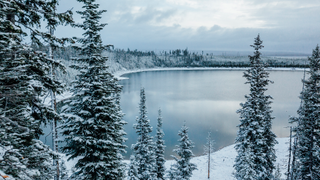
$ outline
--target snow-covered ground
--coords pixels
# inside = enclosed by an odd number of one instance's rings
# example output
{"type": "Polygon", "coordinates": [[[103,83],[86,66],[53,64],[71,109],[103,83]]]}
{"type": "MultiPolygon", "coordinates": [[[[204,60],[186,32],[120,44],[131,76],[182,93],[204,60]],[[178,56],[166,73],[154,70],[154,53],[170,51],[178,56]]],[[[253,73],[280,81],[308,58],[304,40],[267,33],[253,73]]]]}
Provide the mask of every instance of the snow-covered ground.
{"type": "MultiPolygon", "coordinates": [[[[212,167],[210,173],[210,179],[221,180],[229,180],[236,179],[233,176],[234,169],[233,166],[235,158],[237,154],[234,148],[234,145],[231,145],[212,153],[212,160],[214,161],[211,166],[212,167]]],[[[278,144],[275,146],[277,158],[275,166],[279,164],[282,176],[282,179],[285,179],[285,173],[287,169],[288,158],[288,154],[289,138],[277,138],[278,144]]],[[[195,170],[191,179],[192,180],[208,180],[208,169],[207,156],[201,156],[199,157],[195,157],[190,161],[198,165],[198,170],[195,170]]],[[[168,169],[173,161],[167,161],[166,166],[168,169]]]]}
{"type": "MultiPolygon", "coordinates": [[[[219,180],[233,180],[233,174],[234,170],[233,166],[235,158],[237,154],[234,148],[234,144],[223,148],[211,154],[211,160],[213,161],[211,164],[210,179],[219,180]]],[[[275,166],[279,165],[282,175],[282,179],[285,179],[285,173],[287,169],[288,157],[289,138],[277,138],[278,143],[275,147],[277,158],[275,166]]],[[[198,169],[194,171],[191,180],[208,180],[208,169],[207,156],[201,156],[192,158],[191,162],[196,164],[198,169]]],[[[71,169],[75,163],[75,161],[71,161],[67,162],[66,160],[66,156],[63,156],[66,162],[67,169],[71,172],[71,169]]],[[[170,169],[171,164],[176,162],[173,160],[168,160],[165,165],[167,170],[170,169]]],[[[128,164],[129,162],[128,160],[124,161],[128,164]]]]}

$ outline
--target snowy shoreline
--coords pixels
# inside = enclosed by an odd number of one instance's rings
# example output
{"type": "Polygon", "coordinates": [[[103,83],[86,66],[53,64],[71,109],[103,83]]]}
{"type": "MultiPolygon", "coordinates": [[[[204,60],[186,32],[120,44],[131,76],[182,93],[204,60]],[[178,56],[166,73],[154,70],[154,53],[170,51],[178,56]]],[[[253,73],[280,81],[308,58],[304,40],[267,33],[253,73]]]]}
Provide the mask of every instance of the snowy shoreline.
{"type": "MultiPolygon", "coordinates": [[[[112,74],[119,80],[127,79],[126,77],[122,77],[123,75],[128,74],[141,72],[154,71],[170,71],[187,70],[228,70],[228,71],[232,70],[239,71],[243,71],[249,69],[249,67],[245,68],[240,68],[224,67],[218,68],[220,67],[183,67],[179,68],[175,67],[173,68],[150,68],[144,69],[128,70],[124,70],[116,71],[116,72],[112,74]]],[[[300,68],[266,68],[267,71],[304,71],[308,69],[300,68]]]]}
{"type": "MultiPolygon", "coordinates": [[[[234,144],[232,144],[216,151],[212,153],[211,157],[213,162],[211,172],[211,179],[224,180],[230,180],[235,179],[233,176],[234,169],[233,167],[235,158],[237,154],[234,148],[234,144]]],[[[275,145],[276,154],[277,158],[275,164],[276,167],[279,164],[280,171],[282,175],[281,178],[283,179],[286,177],[285,174],[287,170],[289,141],[289,138],[277,138],[278,144],[275,145]]],[[[194,171],[192,176],[190,180],[207,180],[207,156],[199,156],[191,158],[191,162],[197,164],[197,170],[194,171]]],[[[72,169],[78,159],[67,161],[67,156],[61,153],[62,158],[65,162],[69,175],[71,175],[72,169]]],[[[169,169],[174,160],[167,160],[165,164],[165,168],[169,169]]],[[[0,147],[0,161],[5,151],[6,150],[0,147]]],[[[127,164],[130,162],[127,160],[122,161],[127,164]]],[[[3,175],[6,174],[0,170],[0,174],[3,175]]],[[[8,180],[15,179],[9,176],[8,180]]]]}

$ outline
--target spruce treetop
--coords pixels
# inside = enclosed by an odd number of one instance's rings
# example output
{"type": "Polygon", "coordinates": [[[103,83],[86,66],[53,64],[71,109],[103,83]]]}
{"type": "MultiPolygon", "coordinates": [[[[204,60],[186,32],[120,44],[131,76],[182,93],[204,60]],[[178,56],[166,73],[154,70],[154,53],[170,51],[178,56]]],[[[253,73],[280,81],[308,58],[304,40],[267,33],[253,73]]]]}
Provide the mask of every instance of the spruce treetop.
{"type": "Polygon", "coordinates": [[[246,84],[250,84],[250,92],[247,96],[245,94],[246,102],[240,104],[242,108],[237,111],[240,115],[240,124],[238,125],[239,129],[236,139],[236,144],[235,148],[238,153],[234,166],[236,170],[235,177],[240,180],[247,179],[249,180],[258,179],[272,178],[272,172],[275,168],[274,164],[275,160],[275,153],[274,146],[277,142],[275,139],[275,135],[271,130],[273,117],[271,116],[272,110],[270,106],[272,97],[269,95],[264,95],[267,90],[267,85],[273,82],[268,79],[269,73],[265,70],[265,66],[261,60],[261,54],[259,50],[263,48],[261,39],[259,34],[255,39],[253,45],[250,46],[254,48],[254,55],[249,56],[251,65],[251,68],[244,72],[243,76],[247,79],[246,84]]]}
{"type": "Polygon", "coordinates": [[[191,159],[194,155],[192,151],[193,146],[194,148],[194,143],[189,139],[188,134],[188,127],[184,124],[178,134],[180,137],[179,141],[179,145],[176,146],[177,148],[173,150],[176,154],[177,152],[178,157],[174,156],[171,156],[175,159],[176,163],[171,166],[169,173],[169,178],[172,179],[181,179],[188,180],[192,176],[192,172],[197,169],[197,165],[190,162],[191,159]]]}
{"type": "Polygon", "coordinates": [[[145,92],[144,88],[141,88],[140,92],[139,115],[136,119],[137,124],[134,124],[134,128],[138,136],[137,143],[132,145],[133,154],[130,159],[130,170],[128,173],[129,179],[133,179],[137,177],[140,179],[150,180],[156,178],[156,171],[155,162],[156,164],[155,146],[153,141],[153,137],[149,134],[152,132],[152,128],[150,124],[150,120],[147,118],[146,99],[145,92]]]}
{"type": "MultiPolygon", "coordinates": [[[[255,52],[254,51],[254,56],[249,56],[250,58],[251,61],[251,58],[255,58],[255,60],[260,60],[260,58],[261,54],[259,50],[263,48],[264,46],[262,45],[263,41],[260,39],[260,35],[258,34],[259,35],[255,38],[254,43],[253,45],[249,45],[254,48],[255,52]]],[[[251,62],[252,64],[254,63],[252,62],[251,62]]]]}
{"type": "Polygon", "coordinates": [[[316,72],[318,73],[320,69],[319,62],[320,64],[319,60],[320,62],[320,56],[319,45],[317,45],[315,49],[312,51],[312,55],[313,56],[309,57],[308,58],[310,65],[309,64],[310,72],[310,73],[314,73],[316,72]]]}
{"type": "Polygon", "coordinates": [[[156,145],[155,149],[156,163],[155,162],[156,168],[157,179],[164,179],[165,171],[165,160],[164,156],[165,148],[163,137],[164,137],[164,133],[162,129],[162,124],[161,109],[159,109],[158,113],[157,130],[155,140],[156,138],[155,147],[156,145]]]}

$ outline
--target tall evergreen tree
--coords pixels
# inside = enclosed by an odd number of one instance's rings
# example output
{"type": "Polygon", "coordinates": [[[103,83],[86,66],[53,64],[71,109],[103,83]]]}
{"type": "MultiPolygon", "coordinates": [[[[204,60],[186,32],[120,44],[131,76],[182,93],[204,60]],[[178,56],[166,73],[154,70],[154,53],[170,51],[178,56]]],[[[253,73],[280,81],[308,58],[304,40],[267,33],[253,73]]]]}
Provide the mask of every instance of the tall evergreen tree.
{"type": "Polygon", "coordinates": [[[304,88],[301,94],[300,98],[302,103],[298,111],[298,117],[292,117],[289,122],[297,124],[294,130],[296,133],[295,137],[297,141],[296,147],[296,163],[300,165],[294,167],[295,169],[293,176],[297,179],[303,179],[307,180],[320,179],[320,124],[320,60],[320,53],[318,44],[313,51],[312,56],[308,58],[310,71],[308,72],[310,76],[307,80],[303,80],[304,88]]]}
{"type": "Polygon", "coordinates": [[[41,18],[45,20],[54,26],[63,20],[71,20],[70,13],[57,14],[59,13],[53,13],[58,1],[32,0],[28,1],[22,0],[13,0],[11,1],[0,1],[0,101],[0,116],[5,119],[0,126],[0,133],[1,145],[5,147],[6,151],[4,157],[5,161],[1,164],[1,168],[7,173],[18,179],[30,179],[45,178],[50,179],[52,176],[52,169],[50,161],[52,161],[53,154],[49,148],[37,139],[43,133],[40,125],[54,119],[59,119],[59,116],[49,107],[42,103],[41,97],[50,90],[61,91],[61,85],[58,81],[54,81],[49,75],[49,70],[51,65],[56,63],[42,52],[36,51],[22,41],[28,36],[26,30],[30,30],[30,37],[32,41],[39,45],[43,45],[43,42],[51,42],[56,43],[63,42],[47,33],[43,32],[36,28],[41,25],[41,18]]]}
{"type": "Polygon", "coordinates": [[[194,147],[193,143],[189,138],[188,133],[188,129],[185,124],[184,124],[181,130],[178,134],[180,137],[179,141],[179,145],[177,145],[177,149],[172,150],[176,153],[177,153],[178,157],[174,156],[172,156],[176,162],[176,163],[172,165],[169,171],[169,179],[174,180],[188,180],[190,179],[192,175],[192,171],[196,170],[197,168],[196,164],[190,162],[191,159],[194,155],[192,151],[193,146],[194,147]]]}
{"type": "Polygon", "coordinates": [[[249,56],[250,60],[251,68],[244,72],[244,76],[247,80],[246,84],[250,84],[250,94],[245,96],[247,102],[239,104],[243,107],[236,112],[240,114],[240,124],[238,125],[239,129],[236,140],[237,145],[235,147],[238,154],[235,160],[235,177],[239,180],[265,180],[273,178],[273,171],[276,167],[274,165],[276,158],[274,146],[277,142],[275,139],[275,135],[271,130],[273,116],[271,116],[272,111],[270,106],[272,97],[269,95],[264,95],[267,89],[267,85],[273,82],[268,79],[269,73],[265,71],[265,67],[261,59],[261,53],[258,51],[263,47],[259,34],[255,39],[253,47],[255,51],[253,56],[249,56]]]}
{"type": "Polygon", "coordinates": [[[63,150],[67,155],[71,155],[69,159],[79,158],[75,165],[76,171],[71,177],[78,180],[85,179],[97,180],[106,179],[110,180],[115,179],[122,179],[124,175],[124,165],[122,161],[123,157],[121,153],[125,152],[124,139],[125,133],[123,127],[125,123],[122,119],[123,115],[119,103],[119,94],[121,91],[121,86],[116,82],[118,81],[108,70],[106,65],[107,57],[102,56],[102,53],[107,47],[102,44],[101,37],[99,33],[106,24],[100,24],[99,21],[104,10],[98,10],[100,4],[95,4],[95,0],[77,0],[84,3],[83,10],[77,12],[84,20],[82,24],[76,24],[75,26],[84,29],[83,38],[76,38],[80,46],[74,46],[80,53],[78,58],[74,59],[77,63],[71,67],[79,71],[77,78],[74,82],[72,91],[73,95],[72,99],[66,102],[67,104],[62,110],[66,122],[62,126],[62,132],[65,137],[66,145],[63,150]]]}
{"type": "Polygon", "coordinates": [[[157,126],[157,130],[155,138],[156,140],[155,145],[156,167],[157,180],[162,180],[164,179],[165,171],[165,160],[164,156],[165,150],[165,143],[163,139],[164,135],[164,133],[162,129],[162,123],[163,123],[161,115],[161,109],[159,109],[158,113],[157,126]]]}
{"type": "Polygon", "coordinates": [[[155,156],[154,149],[155,151],[154,144],[152,138],[150,134],[152,132],[152,128],[150,124],[150,120],[148,119],[147,114],[146,101],[145,90],[142,88],[140,92],[140,99],[139,108],[140,110],[139,115],[136,120],[138,122],[133,126],[138,136],[137,143],[132,145],[133,153],[131,157],[130,168],[129,174],[128,172],[129,179],[150,180],[156,179],[155,166],[155,156]]]}

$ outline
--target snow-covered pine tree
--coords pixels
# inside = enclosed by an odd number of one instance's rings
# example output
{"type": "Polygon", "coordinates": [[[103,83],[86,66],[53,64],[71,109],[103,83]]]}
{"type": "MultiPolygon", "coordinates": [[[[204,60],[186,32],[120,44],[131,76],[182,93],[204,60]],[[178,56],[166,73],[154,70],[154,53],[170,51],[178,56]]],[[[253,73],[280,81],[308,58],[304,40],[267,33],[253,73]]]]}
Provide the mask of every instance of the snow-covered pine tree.
{"type": "Polygon", "coordinates": [[[140,180],[152,180],[156,179],[155,166],[155,151],[154,144],[152,138],[150,134],[152,132],[152,128],[150,124],[150,121],[147,116],[146,100],[145,91],[143,87],[140,91],[139,115],[136,120],[137,122],[134,127],[138,136],[137,143],[132,145],[133,152],[130,164],[130,170],[128,174],[130,180],[136,178],[140,180]],[[132,167],[136,165],[138,167],[132,167]],[[134,171],[132,170],[137,169],[134,171]]]}
{"type": "Polygon", "coordinates": [[[118,80],[109,72],[105,62],[109,59],[101,54],[107,47],[102,44],[100,32],[106,24],[99,24],[100,16],[107,10],[98,10],[100,4],[95,4],[95,0],[77,0],[84,3],[84,11],[78,11],[84,21],[82,24],[76,24],[75,26],[84,29],[83,38],[75,38],[80,45],[73,47],[80,52],[79,57],[74,59],[77,63],[70,67],[79,71],[77,78],[73,83],[73,95],[72,99],[68,100],[62,110],[65,120],[62,126],[62,132],[65,137],[66,145],[63,150],[67,155],[71,155],[69,159],[79,158],[75,165],[76,171],[71,177],[78,180],[85,179],[97,180],[106,179],[110,180],[123,178],[125,165],[122,161],[125,147],[123,144],[125,140],[124,136],[125,134],[123,127],[125,123],[122,119],[123,115],[119,103],[119,94],[122,88],[118,84],[118,80]]]}
{"type": "Polygon", "coordinates": [[[133,155],[131,155],[130,158],[130,162],[128,172],[128,176],[129,180],[139,180],[138,175],[138,169],[137,171],[138,165],[135,160],[135,156],[133,155]]]}
{"type": "Polygon", "coordinates": [[[297,179],[297,169],[299,166],[299,165],[296,159],[297,155],[297,138],[295,137],[293,142],[292,151],[292,161],[290,165],[291,166],[290,168],[290,172],[288,173],[291,173],[287,175],[287,179],[289,180],[293,180],[297,179]]]}
{"type": "Polygon", "coordinates": [[[178,157],[174,156],[172,156],[176,162],[176,163],[172,165],[169,171],[169,179],[174,180],[189,180],[192,175],[192,171],[196,170],[197,168],[196,164],[190,162],[191,159],[194,155],[192,151],[193,146],[194,147],[193,143],[189,138],[188,133],[188,129],[185,124],[184,124],[181,130],[178,134],[180,137],[179,141],[179,145],[177,145],[177,149],[172,150],[176,153],[177,153],[178,157]]]}
{"type": "Polygon", "coordinates": [[[208,132],[207,141],[205,146],[204,147],[204,152],[206,156],[207,154],[208,160],[207,158],[208,164],[208,179],[210,179],[210,173],[212,161],[211,158],[211,153],[213,153],[214,149],[214,145],[215,143],[213,139],[212,140],[211,132],[208,132]]]}
{"type": "Polygon", "coordinates": [[[167,176],[169,177],[166,177],[170,180],[176,180],[177,178],[176,179],[177,175],[177,169],[175,165],[171,165],[170,169],[167,171],[168,175],[167,176]]]}
{"type": "Polygon", "coordinates": [[[304,88],[301,94],[300,98],[302,103],[298,111],[298,117],[290,118],[290,122],[296,124],[296,127],[294,129],[295,133],[295,137],[297,141],[295,148],[296,153],[294,154],[296,159],[296,163],[300,165],[294,167],[294,174],[291,175],[297,179],[303,179],[307,180],[320,179],[320,139],[320,75],[320,52],[318,44],[313,51],[312,56],[308,58],[310,71],[308,72],[310,76],[307,80],[302,80],[304,84],[304,88]]]}
{"type": "Polygon", "coordinates": [[[50,90],[61,91],[61,86],[59,82],[52,79],[49,75],[49,66],[54,63],[45,53],[34,50],[22,41],[27,37],[26,30],[30,31],[32,41],[40,45],[44,42],[52,41],[58,43],[62,41],[36,28],[40,27],[42,18],[52,24],[57,24],[62,20],[70,19],[70,13],[62,14],[54,13],[54,8],[57,4],[57,1],[33,0],[28,1],[20,0],[13,0],[11,1],[0,1],[0,101],[0,116],[6,119],[5,126],[1,126],[1,145],[7,148],[1,168],[7,173],[18,179],[23,179],[52,178],[52,174],[51,163],[53,154],[49,148],[40,141],[36,139],[42,134],[41,123],[46,123],[54,118],[59,119],[59,116],[49,107],[42,103],[41,97],[50,90]]]}
{"type": "Polygon", "coordinates": [[[250,60],[251,68],[244,72],[244,76],[247,80],[246,84],[250,84],[250,94],[245,96],[247,102],[239,104],[243,107],[236,112],[240,114],[240,124],[238,125],[239,129],[236,139],[236,144],[235,148],[238,154],[235,160],[234,168],[236,169],[235,175],[236,179],[240,180],[265,180],[273,178],[273,170],[275,169],[275,165],[274,165],[276,158],[274,146],[277,142],[275,138],[275,134],[271,131],[273,117],[271,115],[272,111],[270,106],[272,97],[269,95],[264,95],[267,89],[267,85],[273,82],[268,79],[269,73],[265,71],[265,66],[261,60],[261,54],[258,49],[263,48],[259,34],[255,39],[253,47],[255,51],[253,56],[249,56],[250,60]]]}
{"type": "Polygon", "coordinates": [[[165,150],[165,143],[163,139],[164,135],[164,133],[162,129],[162,123],[163,123],[161,115],[161,109],[159,109],[158,114],[157,125],[157,129],[155,139],[156,140],[155,145],[156,167],[157,180],[163,180],[164,178],[166,169],[165,168],[165,160],[164,156],[165,150]]]}

